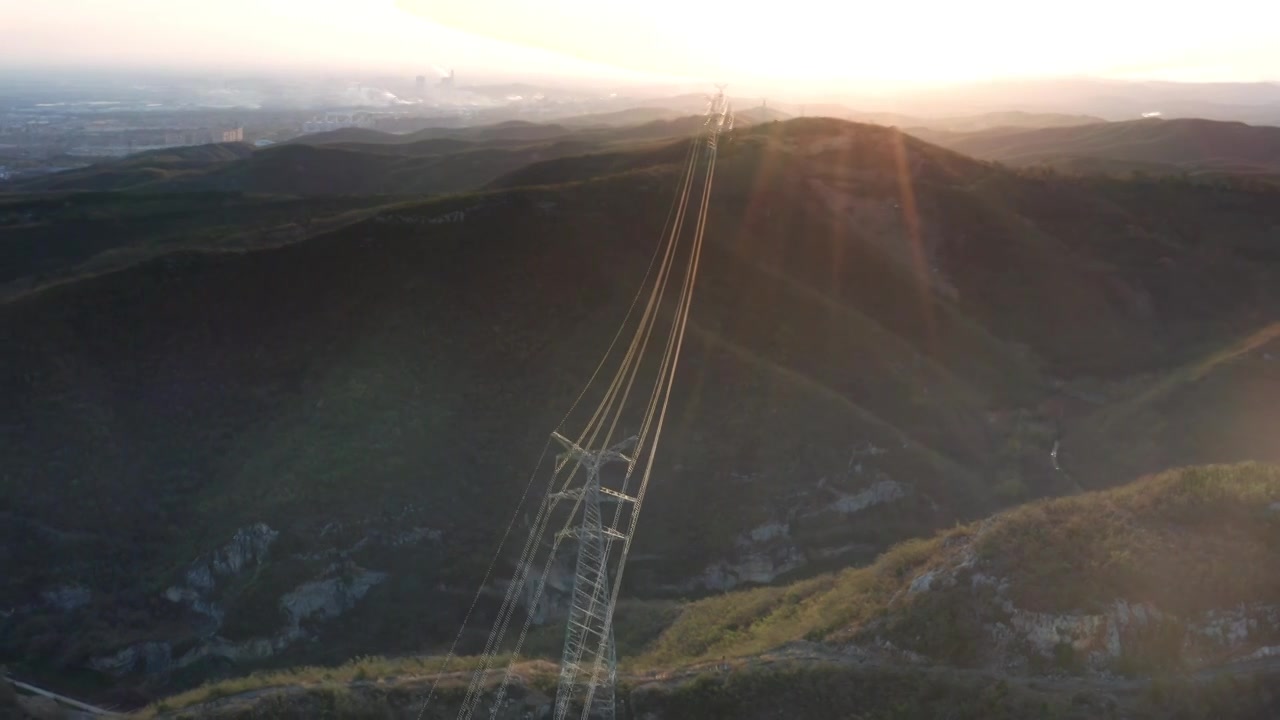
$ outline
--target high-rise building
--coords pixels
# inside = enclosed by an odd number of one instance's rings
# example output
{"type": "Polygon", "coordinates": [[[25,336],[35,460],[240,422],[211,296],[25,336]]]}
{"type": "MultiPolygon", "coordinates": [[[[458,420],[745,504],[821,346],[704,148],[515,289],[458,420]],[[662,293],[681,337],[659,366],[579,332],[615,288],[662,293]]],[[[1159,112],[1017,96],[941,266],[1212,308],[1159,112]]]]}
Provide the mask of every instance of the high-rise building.
{"type": "Polygon", "coordinates": [[[415,79],[415,86],[417,95],[421,97],[425,95],[426,85],[426,77],[423,75],[418,75],[415,79]]]}
{"type": "Polygon", "coordinates": [[[455,75],[453,70],[450,70],[449,74],[441,79],[440,86],[444,88],[453,88],[455,81],[455,75]]]}

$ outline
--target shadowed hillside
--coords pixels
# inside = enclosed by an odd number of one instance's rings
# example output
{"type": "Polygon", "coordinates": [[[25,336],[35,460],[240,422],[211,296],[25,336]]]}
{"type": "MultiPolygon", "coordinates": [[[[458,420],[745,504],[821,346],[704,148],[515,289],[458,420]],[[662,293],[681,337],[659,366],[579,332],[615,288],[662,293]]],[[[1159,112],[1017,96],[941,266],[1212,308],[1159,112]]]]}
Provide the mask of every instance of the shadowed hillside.
{"type": "MultiPolygon", "coordinates": [[[[1032,504],[894,548],[869,565],[778,587],[732,592],[683,605],[638,647],[623,649],[621,687],[631,717],[668,718],[837,718],[856,710],[877,717],[1036,718],[1252,718],[1272,715],[1280,699],[1267,689],[1280,671],[1280,580],[1258,569],[1280,563],[1280,469],[1270,465],[1194,467],[1146,478],[1110,491],[1032,504]]],[[[384,717],[419,711],[440,658],[362,658],[334,668],[309,667],[208,685],[147,708],[142,717],[307,717],[328,702],[348,713],[384,717]]],[[[518,665],[514,705],[503,718],[536,711],[555,692],[554,664],[528,662],[518,665]]],[[[448,717],[465,676],[451,676],[427,709],[427,717],[448,717]]],[[[621,637],[633,632],[643,617],[623,610],[617,622],[621,637]]],[[[451,666],[458,673],[473,665],[464,658],[451,666]]]]}
{"type": "Polygon", "coordinates": [[[787,586],[735,593],[692,603],[635,663],[666,667],[724,656],[757,654],[799,639],[842,645],[883,646],[884,639],[936,661],[1007,668],[1058,664],[1059,671],[1082,672],[1091,665],[1136,673],[1164,667],[1208,665],[1245,658],[1280,642],[1280,579],[1255,570],[1280,561],[1280,470],[1271,465],[1204,466],[1150,477],[1114,490],[1030,504],[983,521],[896,547],[868,566],[787,586]],[[1252,629],[1237,636],[1217,636],[1212,627],[1230,622],[1234,612],[1252,629]],[[1000,624],[1013,636],[1002,638],[1000,624]]]}
{"type": "Polygon", "coordinates": [[[0,194],[0,230],[5,238],[0,244],[0,298],[7,299],[47,284],[126,267],[152,257],[183,248],[243,248],[277,245],[335,229],[362,216],[364,210],[386,202],[385,198],[304,199],[256,197],[232,193],[78,193],[0,194]]]}
{"type": "Polygon", "coordinates": [[[72,170],[0,186],[0,190],[13,191],[118,190],[161,184],[247,158],[253,153],[252,147],[243,143],[226,143],[146,151],[117,160],[112,160],[72,170]]]}
{"type": "MultiPolygon", "coordinates": [[[[0,363],[0,425],[3,605],[23,612],[0,623],[3,658],[172,685],[268,663],[339,662],[355,654],[417,652],[450,639],[539,452],[627,310],[668,212],[685,144],[532,163],[503,182],[521,186],[390,206],[290,244],[215,252],[196,246],[0,303],[0,336],[11,339],[0,363]]],[[[1277,194],[1179,183],[1021,176],[884,128],[817,118],[741,128],[722,138],[703,267],[663,449],[627,579],[632,597],[680,597],[790,579],[869,560],[893,543],[1024,501],[1112,480],[1085,471],[1125,448],[1077,442],[1082,422],[1123,383],[1183,379],[1187,366],[1227,352],[1275,321],[1277,194]]],[[[1195,447],[1171,424],[1147,463],[1235,454],[1275,459],[1276,445],[1260,434],[1225,448],[1213,434],[1195,447]]],[[[340,157],[346,150],[289,146],[248,159],[340,157]]],[[[285,162],[278,177],[257,169],[245,181],[290,185],[307,175],[285,162]]],[[[1226,401],[1209,407],[1219,420],[1248,408],[1226,401]]],[[[380,182],[376,163],[410,160],[369,155],[368,182],[380,182]]],[[[493,608],[486,599],[472,620],[482,629],[493,608]]],[[[1276,391],[1251,385],[1258,407],[1276,391]]],[[[1209,412],[1188,394],[1184,414],[1209,412]]],[[[1122,423],[1138,443],[1147,425],[1122,423]]]]}

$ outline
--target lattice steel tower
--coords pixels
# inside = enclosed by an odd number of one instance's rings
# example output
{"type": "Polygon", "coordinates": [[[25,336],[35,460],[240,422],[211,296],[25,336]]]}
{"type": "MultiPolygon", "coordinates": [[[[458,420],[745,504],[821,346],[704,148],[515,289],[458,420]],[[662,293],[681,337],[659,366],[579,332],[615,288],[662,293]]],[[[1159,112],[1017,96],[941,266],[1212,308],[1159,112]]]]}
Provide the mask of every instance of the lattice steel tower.
{"type": "MultiPolygon", "coordinates": [[[[719,136],[733,127],[733,116],[721,87],[707,98],[706,122],[688,145],[688,153],[662,238],[629,311],[602,361],[558,427],[563,428],[579,403],[586,396],[604,367],[614,369],[601,399],[575,441],[557,430],[550,438],[565,448],[556,458],[543,500],[532,523],[519,560],[456,717],[471,720],[487,704],[490,720],[495,720],[508,709],[507,690],[516,676],[515,659],[520,656],[534,613],[525,612],[514,647],[505,641],[527,590],[533,591],[527,610],[536,608],[546,589],[548,575],[565,540],[575,541],[577,554],[554,712],[554,720],[615,720],[617,665],[612,623],[636,526],[653,470],[689,317],[708,217],[719,136]],[[495,692],[489,693],[487,682],[501,651],[509,646],[511,656],[495,692]],[[616,430],[638,421],[638,435],[613,445],[616,430]],[[605,479],[601,471],[611,463],[625,463],[625,469],[605,479]],[[630,329],[630,343],[617,342],[630,329]]],[[[466,619],[419,713],[422,719],[466,626],[466,619]]],[[[485,577],[487,581],[516,520],[514,515],[485,577]]],[[[483,581],[471,609],[485,591],[483,581]]]]}
{"type": "Polygon", "coordinates": [[[626,536],[612,523],[605,523],[601,505],[607,501],[635,504],[635,497],[602,486],[599,471],[608,462],[621,462],[631,466],[633,460],[622,452],[636,443],[636,438],[630,438],[608,449],[588,451],[557,432],[551,436],[566,448],[556,461],[557,472],[570,462],[577,462],[585,472],[586,480],[580,487],[557,494],[558,499],[571,501],[581,508],[581,521],[576,527],[562,531],[557,539],[574,538],[578,544],[575,578],[560,671],[555,717],[559,720],[565,717],[573,705],[591,702],[590,716],[606,720],[615,718],[616,651],[609,621],[612,589],[608,569],[613,540],[624,540],[626,536]]]}

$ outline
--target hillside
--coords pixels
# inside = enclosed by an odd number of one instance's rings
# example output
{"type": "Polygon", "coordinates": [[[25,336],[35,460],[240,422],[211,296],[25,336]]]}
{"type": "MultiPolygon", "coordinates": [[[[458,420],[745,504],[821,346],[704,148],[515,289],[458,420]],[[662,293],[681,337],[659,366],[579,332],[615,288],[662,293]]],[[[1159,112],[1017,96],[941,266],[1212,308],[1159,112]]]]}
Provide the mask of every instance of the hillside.
{"type": "Polygon", "coordinates": [[[1280,467],[1262,465],[1196,467],[1151,476],[1116,489],[1033,503],[982,521],[895,547],[870,565],[786,586],[736,593],[692,603],[635,662],[639,665],[671,666],[729,655],[753,655],[799,639],[831,644],[882,647],[886,641],[937,662],[1027,671],[1112,671],[1142,674],[1169,668],[1188,669],[1268,656],[1280,651],[1280,578],[1257,570],[1280,561],[1280,467]]]}
{"type": "Polygon", "coordinates": [[[250,157],[253,151],[252,147],[243,143],[226,143],[145,151],[121,159],[105,161],[85,167],[0,185],[0,191],[25,192],[47,190],[51,191],[74,190],[118,190],[161,184],[250,157]]]}
{"type": "Polygon", "coordinates": [[[971,133],[919,132],[920,137],[972,156],[1017,165],[1048,165],[1065,169],[1204,173],[1209,172],[1237,174],[1280,174],[1280,127],[1252,126],[1242,123],[1192,119],[1146,119],[1132,121],[1079,126],[1032,129],[998,128],[971,133]]]}
{"type": "Polygon", "coordinates": [[[657,107],[635,107],[621,110],[572,116],[560,119],[558,123],[566,126],[577,127],[624,126],[634,125],[661,120],[671,120],[683,117],[686,113],[669,108],[657,107]]]}
{"type": "Polygon", "coordinates": [[[22,295],[44,285],[131,266],[146,259],[184,248],[213,248],[236,249],[277,245],[329,231],[362,217],[374,207],[388,201],[384,198],[355,197],[338,199],[254,197],[236,193],[79,193],[0,194],[0,230],[5,238],[0,244],[0,300],[22,295]]]}
{"type": "MultiPolygon", "coordinates": [[[[891,126],[920,132],[922,138],[926,132],[961,133],[998,128],[1045,128],[1084,125],[1105,122],[1103,118],[1088,115],[1042,112],[1009,111],[954,115],[931,115],[865,110],[834,103],[795,105],[785,103],[777,106],[783,111],[783,117],[792,116],[827,117],[891,126]]],[[[760,110],[760,106],[749,103],[736,106],[740,113],[760,110]]]]}
{"type": "Polygon", "coordinates": [[[248,156],[232,160],[214,160],[191,165],[178,172],[152,165],[149,158],[128,159],[123,166],[110,162],[78,170],[41,177],[16,184],[15,190],[25,192],[77,191],[122,191],[156,193],[195,192],[247,193],[304,196],[398,195],[402,196],[459,192],[474,189],[499,175],[558,152],[582,152],[581,146],[490,147],[484,144],[434,142],[435,148],[413,143],[405,146],[367,145],[283,145],[260,150],[248,156]]]}
{"type": "Polygon", "coordinates": [[[412,133],[395,134],[357,128],[348,128],[300,136],[287,144],[360,146],[367,145],[389,145],[406,147],[429,141],[451,141],[505,145],[516,145],[571,139],[601,143],[685,137],[705,121],[705,117],[697,113],[678,113],[662,108],[635,108],[630,110],[596,116],[589,115],[566,118],[554,123],[534,123],[526,121],[510,121],[489,125],[426,128],[412,133]]]}
{"type": "MultiPolygon", "coordinates": [[[[1059,113],[1039,113],[1016,111],[1007,111],[964,115],[933,117],[888,113],[854,113],[851,118],[864,122],[870,122],[907,128],[908,132],[967,133],[1013,128],[1026,129],[1063,128],[1082,126],[1105,122],[1102,118],[1086,115],[1059,113]]],[[[922,137],[933,140],[922,133],[922,137]]]]}
{"type": "MultiPolygon", "coordinates": [[[[452,637],[537,455],[627,310],[671,204],[683,144],[534,162],[489,191],[375,207],[293,242],[222,249],[217,238],[0,302],[0,336],[10,339],[0,365],[1,533],[0,606],[16,610],[0,622],[0,660],[50,670],[88,667],[112,683],[154,690],[270,664],[340,662],[359,654],[420,652],[452,637]]],[[[1209,403],[1194,392],[1167,396],[1206,433],[1193,446],[1176,424],[1118,423],[1126,433],[1107,445],[1083,441],[1099,403],[1128,407],[1141,387],[1193,388],[1197,363],[1267,351],[1251,339],[1277,320],[1275,235],[1280,209],[1275,191],[1200,187],[1190,183],[1023,176],[883,128],[810,118],[741,128],[722,139],[703,267],[660,465],[627,577],[629,595],[659,601],[793,579],[869,561],[890,545],[1030,499],[1128,479],[1090,471],[1145,439],[1154,443],[1142,463],[1280,457],[1264,431],[1227,439],[1206,430],[1280,405],[1265,378],[1209,403]]],[[[476,612],[479,627],[494,609],[487,598],[476,612]]]]}
{"type": "Polygon", "coordinates": [[[476,190],[501,176],[535,162],[591,152],[622,151],[691,135],[706,119],[701,117],[684,117],[629,126],[574,128],[514,121],[491,126],[429,129],[403,136],[355,128],[303,136],[289,143],[255,151],[244,145],[194,147],[143,153],[74,170],[11,183],[4,189],[18,193],[46,192],[245,193],[303,196],[342,196],[367,195],[412,196],[448,194],[476,190]]]}
{"type": "MultiPolygon", "coordinates": [[[[636,717],[771,718],[782,708],[797,719],[839,717],[855,710],[873,716],[934,717],[945,709],[951,717],[1115,717],[1246,718],[1280,710],[1279,699],[1265,689],[1280,673],[1280,579],[1258,569],[1280,564],[1280,467],[1241,465],[1190,468],[1149,477],[1116,489],[1032,504],[893,548],[870,565],[779,587],[735,592],[685,604],[657,636],[622,659],[627,706],[636,717]]],[[[331,670],[309,668],[210,686],[166,700],[157,716],[185,707],[189,717],[303,717],[326,695],[352,713],[415,711],[440,660],[359,660],[331,670]],[[255,687],[277,689],[254,695],[255,687]]],[[[553,665],[526,664],[512,717],[543,702],[554,686],[553,665]]],[[[430,707],[448,717],[449,693],[430,707]]],[[[619,631],[625,637],[636,617],[624,615],[619,631]]]]}

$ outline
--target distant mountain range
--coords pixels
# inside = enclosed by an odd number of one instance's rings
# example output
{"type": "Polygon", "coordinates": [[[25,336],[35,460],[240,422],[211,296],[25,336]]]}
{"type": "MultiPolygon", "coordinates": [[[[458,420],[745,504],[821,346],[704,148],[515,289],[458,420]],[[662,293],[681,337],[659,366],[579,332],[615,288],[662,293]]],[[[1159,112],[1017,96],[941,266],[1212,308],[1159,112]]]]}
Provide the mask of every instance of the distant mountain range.
{"type": "Polygon", "coordinates": [[[1203,173],[1233,175],[1280,175],[1280,127],[1246,125],[1242,123],[1192,119],[1165,120],[1153,118],[1124,122],[1091,124],[1066,127],[1025,128],[1001,127],[966,133],[914,128],[909,131],[929,141],[975,157],[1003,162],[1012,165],[1047,165],[1064,169],[1095,172],[1136,170],[1163,173],[1203,173]]]}
{"type": "Polygon", "coordinates": [[[706,121],[700,117],[685,117],[630,126],[573,128],[514,121],[488,126],[461,128],[435,128],[399,135],[353,127],[301,137],[295,141],[254,151],[242,144],[177,149],[139,155],[10,184],[11,189],[22,191],[238,192],[287,195],[430,195],[476,190],[504,174],[542,160],[616,149],[689,135],[706,121]]]}
{"type": "Polygon", "coordinates": [[[944,86],[884,94],[830,98],[833,102],[870,111],[882,110],[922,116],[967,115],[1013,110],[1034,113],[1086,114],[1114,121],[1137,119],[1148,113],[1160,113],[1167,118],[1199,118],[1267,125],[1280,125],[1280,83],[1190,83],[1081,78],[1011,80],[944,86]]]}

